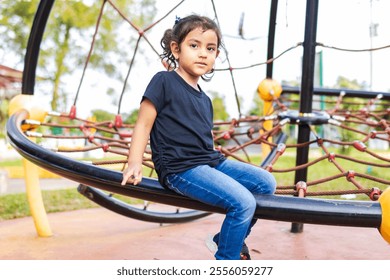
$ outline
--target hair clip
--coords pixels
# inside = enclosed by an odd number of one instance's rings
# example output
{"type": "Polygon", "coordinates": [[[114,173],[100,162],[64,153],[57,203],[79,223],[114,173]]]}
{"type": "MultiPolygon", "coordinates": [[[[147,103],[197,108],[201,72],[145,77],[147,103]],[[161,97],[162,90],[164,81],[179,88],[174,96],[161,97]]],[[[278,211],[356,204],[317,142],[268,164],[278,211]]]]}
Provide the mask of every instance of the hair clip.
{"type": "Polygon", "coordinates": [[[180,17],[176,16],[175,23],[176,26],[177,22],[178,24],[181,19],[180,17]]]}

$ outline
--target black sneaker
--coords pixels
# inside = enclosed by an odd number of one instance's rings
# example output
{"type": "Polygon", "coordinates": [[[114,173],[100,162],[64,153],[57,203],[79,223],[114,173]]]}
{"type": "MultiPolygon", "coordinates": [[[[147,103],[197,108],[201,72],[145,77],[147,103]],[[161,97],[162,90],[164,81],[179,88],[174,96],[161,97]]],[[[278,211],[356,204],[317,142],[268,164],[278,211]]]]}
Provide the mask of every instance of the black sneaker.
{"type": "Polygon", "coordinates": [[[250,254],[249,253],[249,249],[245,243],[244,242],[242,249],[241,248],[240,259],[243,260],[251,260],[250,254]]]}
{"type": "MultiPolygon", "coordinates": [[[[250,254],[249,253],[249,249],[245,243],[244,243],[241,250],[240,255],[240,260],[251,260],[250,254]]],[[[218,234],[216,234],[213,238],[214,243],[218,246],[218,242],[217,237],[218,234]]]]}

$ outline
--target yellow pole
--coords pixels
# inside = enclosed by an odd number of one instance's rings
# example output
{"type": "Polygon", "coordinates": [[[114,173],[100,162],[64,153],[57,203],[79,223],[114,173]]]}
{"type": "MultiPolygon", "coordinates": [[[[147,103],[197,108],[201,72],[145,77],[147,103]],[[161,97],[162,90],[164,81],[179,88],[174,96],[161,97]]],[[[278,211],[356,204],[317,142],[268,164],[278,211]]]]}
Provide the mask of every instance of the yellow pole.
{"type": "MultiPolygon", "coordinates": [[[[272,114],[274,110],[273,109],[273,103],[274,99],[279,97],[282,91],[282,88],[278,82],[270,78],[266,78],[260,83],[257,89],[258,94],[260,98],[264,101],[263,110],[263,116],[267,116],[272,114]]],[[[264,158],[268,155],[271,150],[271,148],[269,145],[262,143],[261,147],[262,151],[262,157],[264,158]]],[[[264,121],[263,126],[266,131],[271,130],[273,126],[273,120],[264,121]]],[[[272,137],[269,137],[267,141],[272,142],[272,137]]]]}
{"type": "MultiPolygon", "coordinates": [[[[273,102],[271,101],[264,101],[263,110],[263,116],[265,116],[269,115],[273,113],[273,105],[272,107],[273,102]]],[[[266,144],[262,143],[261,147],[262,151],[262,157],[263,159],[269,154],[271,150],[271,146],[266,144]]],[[[264,121],[263,126],[266,131],[268,131],[272,129],[273,127],[273,121],[271,120],[266,120],[268,121],[264,121]]],[[[272,137],[269,137],[267,141],[272,142],[272,137]]]]}
{"type": "MultiPolygon", "coordinates": [[[[26,188],[26,193],[32,216],[38,236],[43,237],[49,237],[53,235],[49,224],[42,197],[39,181],[39,171],[37,166],[23,158],[24,176],[26,188]]],[[[17,95],[9,102],[9,115],[13,114],[19,110],[24,109],[28,111],[31,119],[37,120],[42,122],[47,113],[37,107],[34,107],[33,96],[31,95],[17,95]]]]}
{"type": "Polygon", "coordinates": [[[381,225],[379,229],[382,236],[390,245],[390,188],[387,188],[381,195],[379,199],[379,202],[381,206],[382,214],[382,218],[381,225]]]}
{"type": "Polygon", "coordinates": [[[26,192],[31,214],[38,236],[43,237],[48,237],[52,236],[52,233],[48,219],[45,209],[42,197],[39,180],[39,172],[38,167],[34,164],[23,158],[24,176],[26,188],[26,192]]]}

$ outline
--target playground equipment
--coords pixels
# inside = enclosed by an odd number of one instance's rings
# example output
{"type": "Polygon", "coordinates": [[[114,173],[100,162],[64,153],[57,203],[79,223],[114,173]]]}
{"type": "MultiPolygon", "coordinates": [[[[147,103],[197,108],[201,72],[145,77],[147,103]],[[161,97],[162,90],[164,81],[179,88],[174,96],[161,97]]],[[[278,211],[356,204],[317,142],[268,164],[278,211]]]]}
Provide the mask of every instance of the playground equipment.
{"type": "MultiPolygon", "coordinates": [[[[318,0],[307,2],[305,37],[303,44],[303,61],[302,84],[300,89],[284,87],[281,91],[272,79],[273,47],[278,0],[271,0],[266,81],[259,86],[259,94],[267,103],[264,116],[244,116],[225,122],[216,122],[214,131],[216,147],[228,157],[251,162],[249,147],[269,146],[267,156],[259,165],[274,173],[295,172],[294,182],[286,185],[278,185],[275,196],[257,196],[257,209],[255,214],[256,218],[293,222],[298,228],[304,223],[309,223],[340,226],[369,227],[378,228],[384,239],[390,242],[389,191],[385,190],[390,180],[347,169],[341,164],[340,160],[381,168],[388,168],[390,159],[371,150],[365,145],[372,139],[389,143],[388,101],[390,93],[314,89],[313,84],[318,0]],[[326,174],[321,178],[308,178],[308,168],[326,160],[336,168],[335,175],[326,174]],[[354,140],[346,140],[320,136],[315,129],[321,126],[337,130],[342,129],[354,134],[354,140]],[[370,155],[370,160],[353,158],[331,151],[329,145],[354,147],[359,152],[370,155]],[[296,157],[295,166],[288,168],[277,168],[278,161],[286,151],[294,150],[296,157]],[[367,196],[371,201],[362,200],[354,201],[328,198],[348,194],[367,196]],[[314,97],[319,95],[326,97],[326,109],[317,111],[313,109],[314,97]],[[340,178],[345,179],[338,190],[315,189],[340,178]],[[298,135],[295,143],[289,145],[285,131],[296,126],[298,135]],[[313,159],[309,156],[310,148],[316,144],[322,154],[313,159]],[[299,105],[299,110],[287,109],[294,102],[299,105]],[[357,110],[347,110],[345,105],[356,106],[357,110]],[[272,87],[265,86],[268,81],[272,87]],[[299,93],[299,100],[294,98],[299,93]],[[354,99],[364,99],[358,102],[354,99]]],[[[93,201],[120,214],[148,221],[173,223],[193,220],[212,213],[223,213],[222,209],[206,205],[165,189],[155,179],[149,150],[145,151],[144,165],[148,173],[139,185],[120,185],[131,138],[132,125],[123,124],[119,111],[115,120],[99,122],[78,118],[75,103],[69,113],[38,113],[35,119],[33,109],[27,108],[27,102],[22,102],[13,109],[7,125],[8,136],[14,148],[29,161],[62,176],[80,183],[79,192],[93,201]],[[178,207],[169,212],[149,211],[149,202],[141,210],[116,198],[117,194],[178,207]],[[94,160],[90,162],[79,161],[65,154],[69,153],[94,151],[100,150],[107,154],[115,155],[114,159],[94,160]],[[81,139],[84,143],[82,147],[63,147],[49,148],[44,146],[44,139],[81,139]],[[50,129],[60,127],[73,132],[56,135],[51,134],[50,129]],[[30,139],[40,139],[42,143],[38,144],[30,139]]],[[[28,98],[34,94],[36,71],[42,37],[54,0],[40,2],[33,25],[26,54],[22,93],[28,98]]],[[[133,26],[139,34],[139,39],[146,38],[146,33],[154,24],[143,30],[133,26]]],[[[113,1],[102,1],[102,10],[107,3],[117,9],[113,1]]],[[[228,71],[233,72],[235,68],[230,65],[228,71]]]]}

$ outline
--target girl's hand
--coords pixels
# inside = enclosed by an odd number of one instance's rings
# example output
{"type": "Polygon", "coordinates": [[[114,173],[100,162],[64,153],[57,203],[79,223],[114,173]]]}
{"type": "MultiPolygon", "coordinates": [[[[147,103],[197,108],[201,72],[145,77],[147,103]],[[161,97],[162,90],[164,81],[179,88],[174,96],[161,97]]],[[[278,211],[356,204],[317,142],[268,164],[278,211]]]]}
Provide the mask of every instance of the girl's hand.
{"type": "Polygon", "coordinates": [[[129,184],[137,185],[142,179],[142,165],[136,164],[132,164],[134,165],[128,165],[128,166],[123,172],[123,179],[121,183],[121,185],[126,185],[126,183],[131,183],[129,184]]]}
{"type": "Polygon", "coordinates": [[[157,112],[152,102],[147,99],[144,99],[141,104],[137,121],[134,130],[128,158],[128,164],[127,168],[123,172],[123,179],[121,185],[128,183],[135,185],[142,181],[142,161],[144,152],[149,139],[150,132],[156,118],[157,112]]]}

